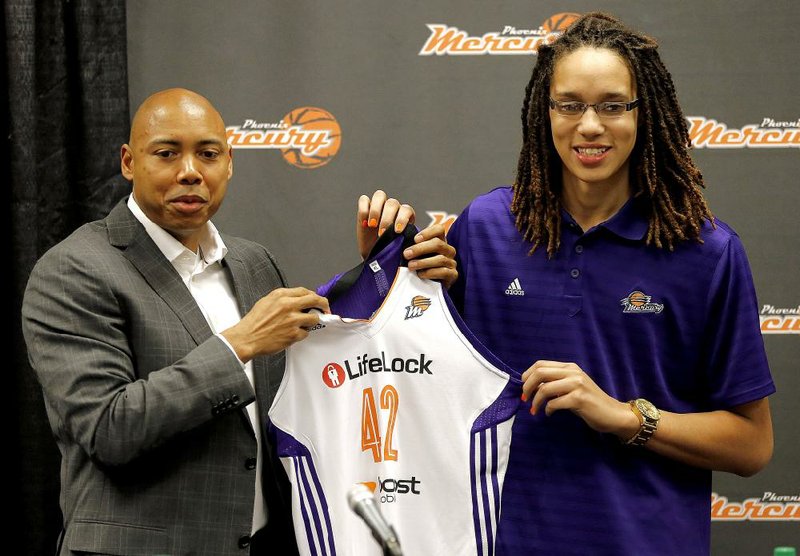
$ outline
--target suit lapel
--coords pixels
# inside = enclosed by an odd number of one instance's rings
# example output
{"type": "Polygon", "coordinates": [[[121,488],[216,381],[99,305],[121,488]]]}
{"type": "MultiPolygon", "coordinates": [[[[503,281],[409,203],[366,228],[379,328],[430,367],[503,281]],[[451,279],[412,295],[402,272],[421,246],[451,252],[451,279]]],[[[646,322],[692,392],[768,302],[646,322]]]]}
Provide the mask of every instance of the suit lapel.
{"type": "MultiPolygon", "coordinates": [[[[255,281],[249,273],[233,243],[226,240],[226,244],[229,249],[224,261],[231,274],[233,284],[241,315],[243,316],[248,313],[263,294],[254,290],[253,285],[255,281]]],[[[271,399],[268,366],[269,357],[255,357],[252,361],[257,403],[259,404],[260,419],[264,428],[268,418],[267,413],[271,399]]]]}
{"type": "Polygon", "coordinates": [[[106,219],[111,244],[123,249],[124,255],[138,270],[153,290],[174,312],[198,345],[210,337],[212,332],[198,305],[174,268],[155,244],[127,207],[127,198],[124,198],[111,212],[106,219]]]}

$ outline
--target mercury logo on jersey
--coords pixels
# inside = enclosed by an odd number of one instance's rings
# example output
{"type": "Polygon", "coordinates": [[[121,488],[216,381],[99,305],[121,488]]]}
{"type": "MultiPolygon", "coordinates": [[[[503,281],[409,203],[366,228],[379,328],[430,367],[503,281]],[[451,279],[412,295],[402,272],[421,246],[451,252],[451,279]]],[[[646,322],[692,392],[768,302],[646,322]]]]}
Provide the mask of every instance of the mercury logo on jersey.
{"type": "Polygon", "coordinates": [[[323,366],[322,373],[322,380],[330,388],[337,388],[342,385],[346,378],[350,380],[355,380],[370,373],[379,373],[383,372],[402,373],[425,375],[433,375],[431,368],[433,361],[423,353],[416,357],[409,358],[397,357],[387,359],[386,353],[382,351],[379,357],[371,357],[366,353],[356,357],[356,362],[352,365],[349,359],[344,359],[344,366],[331,362],[323,366]]]}
{"type": "Polygon", "coordinates": [[[410,305],[405,307],[406,312],[404,320],[419,317],[431,306],[431,299],[421,295],[417,295],[412,298],[410,305]]]}

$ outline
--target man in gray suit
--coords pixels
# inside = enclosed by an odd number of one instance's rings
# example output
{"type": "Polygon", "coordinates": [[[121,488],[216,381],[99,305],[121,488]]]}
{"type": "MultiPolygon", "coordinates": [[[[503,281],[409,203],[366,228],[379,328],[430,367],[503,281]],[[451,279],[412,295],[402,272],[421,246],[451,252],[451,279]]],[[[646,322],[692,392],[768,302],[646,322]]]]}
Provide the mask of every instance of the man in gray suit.
{"type": "MultiPolygon", "coordinates": [[[[133,183],[133,195],[119,203],[106,218],[83,226],[41,258],[32,272],[23,303],[23,327],[30,360],[43,389],[48,416],[62,456],[61,506],[64,518],[60,554],[93,553],[124,555],[185,554],[229,555],[255,553],[283,555],[296,552],[289,514],[287,484],[267,434],[267,412],[284,372],[283,348],[303,338],[318,319],[312,308],[328,311],[327,300],[304,288],[289,288],[269,251],[256,243],[218,233],[210,220],[222,202],[233,167],[222,118],[205,98],[181,88],[155,93],[142,104],[132,122],[130,142],[121,149],[122,174],[133,183]]],[[[416,255],[439,250],[439,255],[423,262],[434,272],[452,273],[450,252],[444,252],[436,231],[426,233],[416,255]]],[[[366,209],[402,226],[413,216],[413,211],[380,200],[366,209]]],[[[366,230],[358,237],[362,250],[371,242],[366,230]]]]}

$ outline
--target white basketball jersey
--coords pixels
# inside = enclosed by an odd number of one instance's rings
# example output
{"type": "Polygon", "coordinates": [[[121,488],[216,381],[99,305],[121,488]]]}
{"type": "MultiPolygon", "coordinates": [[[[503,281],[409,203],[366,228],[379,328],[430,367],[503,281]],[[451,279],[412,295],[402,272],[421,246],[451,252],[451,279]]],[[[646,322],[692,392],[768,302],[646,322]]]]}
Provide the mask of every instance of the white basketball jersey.
{"type": "Polygon", "coordinates": [[[357,482],[372,488],[387,521],[395,528],[405,556],[458,555],[492,555],[500,508],[500,500],[510,444],[512,421],[520,402],[521,384],[507,368],[472,337],[436,282],[419,279],[415,272],[401,267],[383,304],[370,321],[346,319],[325,314],[307,339],[288,348],[285,376],[269,412],[281,459],[293,486],[293,518],[299,549],[304,555],[382,555],[364,522],[349,509],[346,495],[357,482]]]}

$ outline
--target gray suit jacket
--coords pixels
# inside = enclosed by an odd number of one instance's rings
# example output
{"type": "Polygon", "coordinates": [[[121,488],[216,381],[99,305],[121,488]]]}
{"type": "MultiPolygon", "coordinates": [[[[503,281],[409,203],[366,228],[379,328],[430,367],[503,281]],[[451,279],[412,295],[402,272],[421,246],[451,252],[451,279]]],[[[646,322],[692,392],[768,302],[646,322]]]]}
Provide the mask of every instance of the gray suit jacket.
{"type": "MultiPolygon", "coordinates": [[[[267,411],[280,384],[284,365],[284,353],[254,359],[255,393],[235,356],[212,331],[182,280],[122,201],[103,219],[83,226],[41,258],[32,272],[23,301],[23,328],[31,362],[43,389],[48,416],[62,456],[60,502],[65,521],[61,554],[81,552],[127,555],[177,554],[242,555],[251,529],[255,486],[256,439],[244,406],[257,399],[263,430],[267,431],[267,411]]],[[[286,283],[274,260],[263,246],[238,238],[223,236],[229,251],[222,264],[230,273],[241,313],[245,314],[259,298],[286,283]]],[[[264,438],[263,478],[272,531],[286,531],[285,545],[276,544],[275,555],[293,553],[287,484],[270,442],[264,438]]]]}

